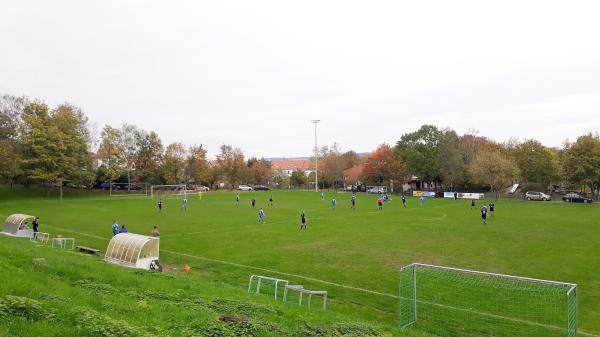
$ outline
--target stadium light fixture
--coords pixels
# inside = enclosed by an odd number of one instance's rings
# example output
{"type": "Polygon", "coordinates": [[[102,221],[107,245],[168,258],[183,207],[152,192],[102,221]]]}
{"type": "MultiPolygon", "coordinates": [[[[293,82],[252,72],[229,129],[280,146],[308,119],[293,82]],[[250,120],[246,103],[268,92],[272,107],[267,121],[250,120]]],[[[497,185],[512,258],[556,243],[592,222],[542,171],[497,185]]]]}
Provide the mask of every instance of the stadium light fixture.
{"type": "Polygon", "coordinates": [[[321,122],[319,121],[321,120],[311,120],[311,124],[312,122],[315,126],[315,146],[314,150],[315,156],[315,191],[318,192],[318,156],[317,137],[317,123],[321,122]]]}

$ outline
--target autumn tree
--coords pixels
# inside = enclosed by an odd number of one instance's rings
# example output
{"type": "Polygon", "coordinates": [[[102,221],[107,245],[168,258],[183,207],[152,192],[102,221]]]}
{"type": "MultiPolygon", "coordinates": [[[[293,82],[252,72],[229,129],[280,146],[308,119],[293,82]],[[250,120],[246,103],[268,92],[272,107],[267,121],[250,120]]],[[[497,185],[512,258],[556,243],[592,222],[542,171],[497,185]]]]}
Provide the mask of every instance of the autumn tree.
{"type": "Polygon", "coordinates": [[[134,157],[136,178],[137,179],[143,182],[153,184],[158,184],[162,183],[162,177],[161,168],[163,163],[164,151],[163,145],[161,140],[156,132],[147,132],[142,130],[138,130],[135,137],[136,143],[136,152],[134,157]]]}
{"type": "Polygon", "coordinates": [[[338,144],[334,143],[331,147],[325,147],[322,153],[322,157],[320,161],[320,173],[319,180],[326,182],[329,186],[333,186],[335,188],[336,183],[343,181],[343,172],[345,168],[342,161],[341,155],[341,151],[338,144]]]}
{"type": "Polygon", "coordinates": [[[64,103],[57,106],[51,113],[51,118],[50,122],[57,127],[62,140],[63,147],[62,151],[63,157],[60,167],[62,177],[74,184],[79,185],[87,186],[91,185],[95,178],[95,174],[92,168],[90,145],[91,147],[91,138],[88,127],[88,119],[80,108],[68,103],[64,103]]]}
{"type": "Polygon", "coordinates": [[[461,181],[464,181],[465,177],[466,166],[463,156],[460,151],[460,144],[461,140],[454,130],[448,129],[441,130],[437,154],[439,169],[439,174],[442,184],[449,190],[453,190],[456,184],[461,181]]]}
{"type": "Polygon", "coordinates": [[[386,185],[391,180],[398,180],[402,169],[402,163],[394,154],[394,149],[386,144],[381,144],[377,149],[366,158],[361,180],[371,184],[382,185],[386,185]]]}
{"type": "Polygon", "coordinates": [[[546,147],[536,140],[528,140],[524,142],[513,146],[511,151],[520,171],[520,175],[523,182],[532,183],[538,183],[547,188],[550,183],[560,178],[560,165],[558,155],[550,149],[546,147]]]}
{"type": "Polygon", "coordinates": [[[20,175],[21,171],[19,166],[20,154],[19,144],[20,130],[22,121],[21,119],[25,105],[29,102],[25,97],[19,97],[8,95],[4,95],[0,97],[0,179],[9,183],[12,189],[15,180],[20,175]]]}
{"type": "Polygon", "coordinates": [[[290,181],[290,185],[297,187],[305,186],[307,183],[307,177],[304,171],[300,170],[294,170],[291,175],[289,179],[290,181]]]}
{"type": "Polygon", "coordinates": [[[198,146],[193,146],[189,147],[187,156],[185,160],[185,170],[184,170],[186,181],[192,183],[198,184],[203,183],[209,183],[210,179],[209,165],[206,157],[207,155],[207,150],[202,147],[204,146],[200,145],[198,146]]]}
{"type": "Polygon", "coordinates": [[[600,191],[600,135],[591,133],[579,137],[575,143],[567,144],[565,151],[565,155],[564,168],[566,177],[569,183],[573,185],[582,187],[586,186],[590,188],[597,199],[600,191]]]}
{"type": "Polygon", "coordinates": [[[184,146],[180,143],[173,143],[168,145],[165,151],[164,160],[162,170],[163,177],[166,184],[179,184],[185,182],[185,167],[186,151],[184,146]]]}
{"type": "Polygon", "coordinates": [[[226,181],[228,185],[232,188],[244,179],[246,171],[246,167],[242,150],[238,148],[234,148],[229,145],[222,145],[216,161],[220,168],[223,177],[226,181]]]}
{"type": "Polygon", "coordinates": [[[439,182],[442,175],[440,169],[440,144],[442,141],[443,132],[433,125],[423,125],[420,129],[414,132],[402,135],[395,147],[395,154],[403,162],[406,175],[417,175],[421,181],[428,182],[439,182]]]}
{"type": "Polygon", "coordinates": [[[119,129],[121,145],[123,150],[123,157],[126,171],[127,175],[127,179],[128,185],[131,181],[132,176],[136,166],[135,160],[138,151],[137,134],[142,131],[134,125],[124,123],[119,129]]]}
{"type": "Polygon", "coordinates": [[[499,191],[508,186],[519,176],[519,170],[517,165],[510,154],[506,150],[499,147],[491,147],[483,151],[479,152],[469,168],[474,182],[489,187],[492,192],[498,197],[499,191]]]}
{"type": "Polygon", "coordinates": [[[112,183],[119,178],[122,174],[126,172],[126,162],[124,154],[125,152],[120,130],[109,125],[105,125],[101,132],[101,139],[98,153],[102,160],[101,166],[103,175],[104,176],[99,178],[108,183],[112,192],[112,183]]]}
{"type": "Polygon", "coordinates": [[[271,162],[263,158],[259,159],[255,158],[250,158],[247,163],[248,171],[248,176],[249,180],[256,184],[266,185],[270,181],[273,176],[273,171],[271,162]]]}

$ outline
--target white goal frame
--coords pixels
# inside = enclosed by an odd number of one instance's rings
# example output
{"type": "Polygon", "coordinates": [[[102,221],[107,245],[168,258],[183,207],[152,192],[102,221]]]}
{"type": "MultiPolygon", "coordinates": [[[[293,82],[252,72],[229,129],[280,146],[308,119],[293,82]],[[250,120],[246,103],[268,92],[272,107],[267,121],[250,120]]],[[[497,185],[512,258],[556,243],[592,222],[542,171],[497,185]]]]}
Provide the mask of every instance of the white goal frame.
{"type": "Polygon", "coordinates": [[[577,337],[577,318],[578,314],[577,301],[577,284],[555,281],[486,272],[435,265],[416,263],[402,267],[400,271],[399,306],[399,316],[401,328],[405,328],[414,325],[418,320],[418,308],[420,303],[428,305],[434,305],[464,312],[466,318],[473,314],[478,314],[491,317],[497,319],[504,319],[518,323],[541,326],[564,331],[564,337],[577,337]],[[438,303],[423,302],[418,299],[419,290],[417,280],[417,273],[419,268],[443,271],[460,274],[466,274],[480,276],[484,278],[492,278],[527,282],[551,286],[564,287],[565,301],[566,305],[565,310],[565,320],[566,326],[552,326],[520,319],[505,317],[490,313],[477,312],[469,308],[457,308],[438,303]],[[403,289],[408,289],[411,296],[403,296],[403,289]],[[403,284],[403,279],[407,279],[409,284],[403,284]],[[407,302],[411,305],[402,304],[407,302]]]}
{"type": "MultiPolygon", "coordinates": [[[[187,198],[187,195],[190,190],[188,190],[186,185],[184,184],[174,184],[172,185],[151,185],[150,189],[150,193],[151,199],[154,199],[155,189],[155,188],[160,187],[176,187],[183,188],[178,192],[184,192],[182,193],[185,198],[187,198]]],[[[181,193],[176,193],[178,194],[169,194],[172,195],[181,195],[181,193]]]]}
{"type": "Polygon", "coordinates": [[[110,188],[108,189],[111,197],[123,197],[144,196],[148,196],[149,192],[148,191],[148,183],[136,183],[132,182],[130,183],[113,183],[110,185],[121,186],[119,187],[125,186],[125,188],[121,188],[117,190],[110,188]],[[142,190],[131,190],[131,186],[143,186],[142,190]],[[127,188],[129,185],[129,189],[127,188]],[[118,191],[120,192],[114,192],[118,191]]]}
{"type": "Polygon", "coordinates": [[[281,282],[284,286],[284,288],[288,286],[289,285],[289,281],[287,280],[270,277],[265,276],[261,275],[251,275],[249,279],[248,289],[248,293],[250,293],[251,292],[253,280],[255,279],[257,280],[255,293],[258,294],[260,293],[261,283],[264,281],[266,281],[274,283],[274,299],[277,300],[278,291],[279,285],[281,282]]]}

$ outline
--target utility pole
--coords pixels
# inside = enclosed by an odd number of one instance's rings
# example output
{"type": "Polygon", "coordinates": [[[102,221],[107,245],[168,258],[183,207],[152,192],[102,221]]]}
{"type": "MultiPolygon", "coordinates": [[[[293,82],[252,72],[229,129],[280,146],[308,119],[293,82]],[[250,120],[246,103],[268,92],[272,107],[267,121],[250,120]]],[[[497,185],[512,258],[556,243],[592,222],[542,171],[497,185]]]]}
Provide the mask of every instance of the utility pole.
{"type": "Polygon", "coordinates": [[[321,122],[319,121],[321,120],[311,120],[311,124],[312,122],[315,126],[315,146],[314,150],[315,156],[315,191],[318,192],[318,155],[317,136],[317,123],[321,122]]]}

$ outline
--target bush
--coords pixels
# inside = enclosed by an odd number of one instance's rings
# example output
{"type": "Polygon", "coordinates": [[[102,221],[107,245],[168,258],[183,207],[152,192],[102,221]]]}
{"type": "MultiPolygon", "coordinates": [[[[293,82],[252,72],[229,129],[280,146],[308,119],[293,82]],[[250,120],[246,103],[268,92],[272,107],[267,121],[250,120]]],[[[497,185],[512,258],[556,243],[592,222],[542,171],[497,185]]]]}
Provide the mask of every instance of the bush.
{"type": "Polygon", "coordinates": [[[78,328],[89,333],[91,336],[106,337],[150,337],[150,335],[137,327],[129,325],[128,323],[105,315],[97,312],[89,308],[79,307],[74,310],[74,316],[77,318],[75,323],[78,328]]]}
{"type": "Polygon", "coordinates": [[[54,314],[44,308],[40,302],[29,298],[16,296],[7,295],[0,298],[0,318],[5,319],[15,317],[21,317],[33,321],[45,320],[46,321],[55,321],[56,317],[54,314]]]}

